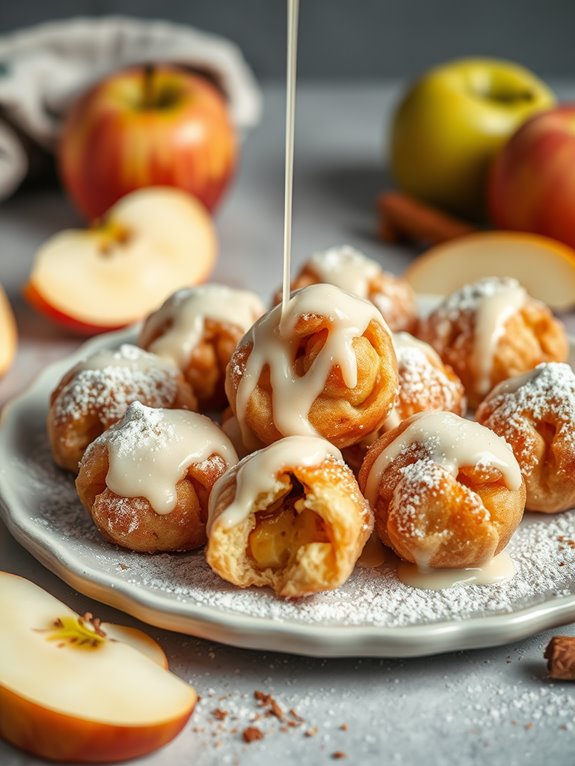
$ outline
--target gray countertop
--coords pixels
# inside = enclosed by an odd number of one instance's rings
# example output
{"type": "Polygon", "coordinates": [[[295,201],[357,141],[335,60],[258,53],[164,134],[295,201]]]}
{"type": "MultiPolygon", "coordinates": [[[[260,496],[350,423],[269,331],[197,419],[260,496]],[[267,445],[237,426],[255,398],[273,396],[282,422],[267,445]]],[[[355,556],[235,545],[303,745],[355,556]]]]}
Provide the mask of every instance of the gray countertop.
{"type": "MultiPolygon", "coordinates": [[[[162,644],[173,671],[192,683],[203,698],[183,733],[166,748],[140,761],[151,766],[246,764],[329,763],[337,753],[353,764],[522,764],[572,764],[575,760],[575,685],[550,682],[546,677],[543,651],[551,632],[507,647],[408,660],[323,660],[235,649],[149,627],[73,591],[23,551],[0,524],[0,568],[30,578],[80,612],[90,610],[109,621],[139,625],[162,644]],[[289,727],[275,717],[261,716],[256,723],[265,733],[264,740],[245,745],[240,732],[262,713],[253,696],[255,689],[271,693],[284,709],[294,708],[306,721],[299,727],[289,727]],[[221,722],[212,713],[217,707],[229,713],[221,722]]],[[[293,240],[295,268],[312,250],[347,241],[380,261],[390,271],[401,272],[413,254],[399,248],[386,248],[375,239],[374,196],[387,185],[384,167],[384,124],[396,92],[392,85],[372,85],[301,87],[298,97],[293,240]]],[[[214,279],[256,290],[266,301],[281,279],[283,208],[283,91],[274,87],[265,88],[265,113],[261,125],[246,139],[235,184],[217,217],[221,252],[214,279]]],[[[54,189],[23,193],[0,206],[1,261],[0,277],[16,307],[21,342],[16,364],[0,385],[0,405],[20,390],[49,360],[65,356],[80,343],[37,317],[19,296],[37,246],[52,232],[81,223],[61,194],[54,189]]],[[[21,766],[40,763],[0,742],[0,763],[4,766],[21,766]]],[[[554,631],[575,636],[575,625],[554,631]]]]}

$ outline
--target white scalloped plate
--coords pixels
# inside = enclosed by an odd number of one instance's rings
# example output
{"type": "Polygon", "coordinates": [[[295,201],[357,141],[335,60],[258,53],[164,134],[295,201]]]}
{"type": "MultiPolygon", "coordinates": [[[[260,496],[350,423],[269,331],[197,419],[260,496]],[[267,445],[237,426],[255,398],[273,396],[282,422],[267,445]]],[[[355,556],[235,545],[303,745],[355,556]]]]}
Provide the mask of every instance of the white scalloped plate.
{"type": "Polygon", "coordinates": [[[123,550],[101,540],[75,495],[72,478],[52,465],[45,429],[49,394],[65,371],[81,358],[99,349],[135,339],[131,329],[93,339],[72,356],[45,369],[28,391],[5,407],[0,432],[0,513],[14,537],[44,565],[80,592],[131,614],[149,624],[241,647],[317,656],[420,656],[455,650],[500,645],[575,620],[575,551],[567,545],[564,552],[558,537],[570,537],[575,524],[575,510],[550,518],[533,515],[525,519],[509,546],[519,571],[509,584],[457,588],[439,592],[415,590],[398,582],[392,567],[356,570],[348,582],[337,591],[294,602],[282,602],[265,590],[242,591],[219,580],[206,566],[202,553],[148,556],[123,550]]]}

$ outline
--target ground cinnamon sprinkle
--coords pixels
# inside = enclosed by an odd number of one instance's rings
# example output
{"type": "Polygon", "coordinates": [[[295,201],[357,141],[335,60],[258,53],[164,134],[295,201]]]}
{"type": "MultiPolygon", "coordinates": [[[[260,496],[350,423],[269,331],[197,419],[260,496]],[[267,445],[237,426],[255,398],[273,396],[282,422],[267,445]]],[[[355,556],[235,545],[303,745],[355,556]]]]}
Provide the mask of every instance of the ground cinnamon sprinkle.
{"type": "Polygon", "coordinates": [[[260,740],[264,738],[264,734],[260,728],[251,726],[244,729],[242,734],[243,740],[248,744],[254,741],[260,740]]]}
{"type": "Polygon", "coordinates": [[[340,759],[346,758],[347,756],[345,752],[341,751],[336,751],[331,754],[331,758],[335,760],[340,759]]]}
{"type": "Polygon", "coordinates": [[[228,712],[220,708],[217,708],[212,711],[212,714],[216,719],[221,721],[226,719],[228,715],[228,712]]]}

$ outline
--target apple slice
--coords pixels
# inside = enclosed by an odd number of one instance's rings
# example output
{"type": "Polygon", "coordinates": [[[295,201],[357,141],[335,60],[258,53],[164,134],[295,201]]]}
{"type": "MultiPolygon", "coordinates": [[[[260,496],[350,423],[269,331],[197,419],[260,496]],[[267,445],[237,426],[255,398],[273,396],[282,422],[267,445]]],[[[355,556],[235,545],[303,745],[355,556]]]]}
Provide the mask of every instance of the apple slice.
{"type": "Polygon", "coordinates": [[[575,251],[569,247],[552,239],[532,234],[494,231],[477,233],[455,239],[432,248],[416,259],[406,271],[405,276],[417,293],[446,295],[485,276],[506,276],[516,278],[526,289],[529,294],[556,310],[565,310],[575,305],[575,251]]]}
{"type": "Polygon", "coordinates": [[[24,292],[31,304],[49,317],[71,329],[88,334],[115,329],[139,320],[156,308],[172,293],[179,288],[196,284],[206,279],[213,268],[217,250],[214,226],[207,212],[199,202],[181,190],[167,187],[151,187],[128,194],[112,207],[101,222],[86,230],[66,230],[52,237],[40,248],[24,292]]]}
{"type": "Polygon", "coordinates": [[[192,713],[197,700],[195,690],[130,644],[117,640],[88,615],[83,618],[46,592],[26,579],[0,571],[0,735],[13,744],[38,756],[55,760],[83,762],[107,762],[141,756],[163,746],[178,734],[192,713]]]}
{"type": "Polygon", "coordinates": [[[0,378],[5,374],[13,362],[17,348],[17,335],[16,324],[13,312],[7,297],[1,285],[0,286],[0,378]]]}

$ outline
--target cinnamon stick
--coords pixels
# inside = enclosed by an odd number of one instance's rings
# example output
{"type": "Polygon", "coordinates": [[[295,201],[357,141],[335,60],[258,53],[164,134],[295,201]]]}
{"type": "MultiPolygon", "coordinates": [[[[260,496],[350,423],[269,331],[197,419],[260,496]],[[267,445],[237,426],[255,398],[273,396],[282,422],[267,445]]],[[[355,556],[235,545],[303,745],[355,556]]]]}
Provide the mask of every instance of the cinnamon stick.
{"type": "Polygon", "coordinates": [[[404,240],[411,242],[428,245],[438,244],[477,231],[473,225],[426,204],[406,194],[398,192],[385,192],[378,196],[377,203],[379,222],[378,236],[385,242],[392,243],[404,240]]]}

